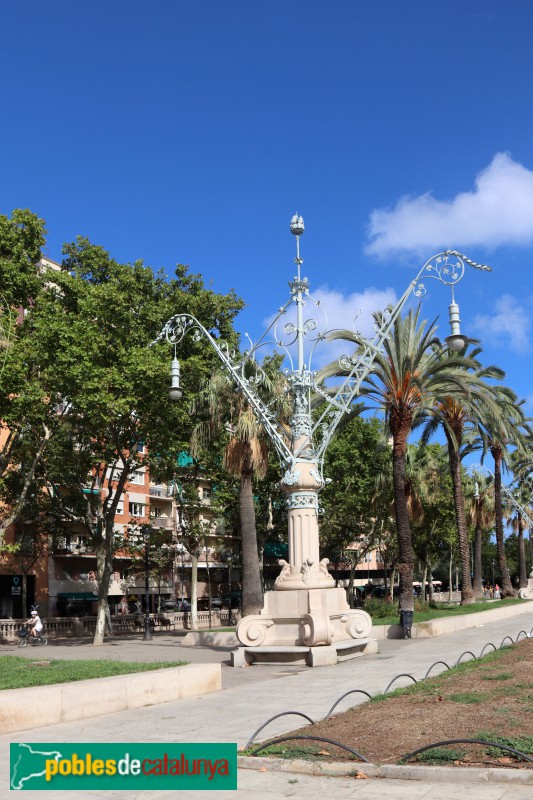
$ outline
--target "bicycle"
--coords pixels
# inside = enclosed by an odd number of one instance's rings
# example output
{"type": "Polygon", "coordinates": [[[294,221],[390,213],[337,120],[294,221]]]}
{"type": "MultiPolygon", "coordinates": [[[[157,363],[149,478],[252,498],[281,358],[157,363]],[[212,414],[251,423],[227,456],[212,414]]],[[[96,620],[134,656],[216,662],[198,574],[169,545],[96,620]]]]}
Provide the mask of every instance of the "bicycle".
{"type": "Polygon", "coordinates": [[[48,642],[46,636],[44,636],[43,632],[38,632],[36,637],[28,636],[28,632],[27,627],[23,627],[18,631],[19,638],[18,647],[26,647],[29,639],[31,639],[32,646],[46,646],[48,642]]]}

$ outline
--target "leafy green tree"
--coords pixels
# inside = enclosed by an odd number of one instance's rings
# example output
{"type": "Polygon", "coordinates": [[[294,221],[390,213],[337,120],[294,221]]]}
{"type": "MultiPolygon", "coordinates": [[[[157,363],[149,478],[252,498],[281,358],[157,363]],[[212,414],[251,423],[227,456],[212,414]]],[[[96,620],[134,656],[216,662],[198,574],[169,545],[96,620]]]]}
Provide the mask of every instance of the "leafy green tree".
{"type": "Polygon", "coordinates": [[[148,576],[157,585],[157,611],[161,614],[161,603],[162,585],[172,571],[176,555],[176,544],[173,531],[150,526],[138,526],[130,530],[121,549],[132,559],[132,563],[128,571],[129,575],[134,576],[138,579],[146,577],[146,564],[148,555],[148,576]],[[144,540],[144,531],[148,529],[148,541],[146,546],[144,540]]]}
{"type": "MultiPolygon", "coordinates": [[[[320,529],[322,550],[333,562],[342,556],[342,560],[350,562],[352,578],[356,565],[365,554],[376,547],[382,514],[373,504],[377,476],[390,460],[390,450],[383,441],[382,424],[375,418],[352,417],[342,428],[329,446],[324,463],[324,473],[329,481],[321,492],[320,501],[323,511],[320,529]]],[[[349,600],[353,594],[353,587],[348,586],[349,600]]]]}
{"type": "MultiPolygon", "coordinates": [[[[43,294],[33,313],[33,339],[53,393],[63,397],[62,435],[55,437],[53,451],[47,456],[47,484],[51,503],[59,520],[67,520],[83,529],[96,551],[98,584],[98,612],[94,645],[102,644],[108,611],[107,594],[116,544],[114,521],[119,501],[132,474],[140,468],[174,460],[187,445],[192,423],[186,404],[173,404],[165,391],[165,376],[169,374],[168,350],[150,345],[169,316],[180,311],[191,312],[208,326],[231,340],[233,319],[242,303],[232,294],[218,295],[204,287],[201,277],[189,274],[186,267],[178,266],[175,278],[168,282],[162,274],[156,275],[140,261],[133,264],[119,264],[101,247],[81,238],[64,248],[65,260],[51,290],[43,294]]],[[[179,351],[190,394],[212,369],[212,359],[192,337],[179,351]]]]}
{"type": "Polygon", "coordinates": [[[23,511],[32,494],[37,490],[36,471],[52,434],[53,422],[53,399],[50,395],[33,347],[32,330],[33,308],[46,286],[48,277],[41,265],[41,249],[45,243],[44,221],[29,211],[16,209],[10,218],[0,214],[0,433],[0,536],[0,551],[11,549],[5,542],[6,531],[23,516],[23,511]]]}

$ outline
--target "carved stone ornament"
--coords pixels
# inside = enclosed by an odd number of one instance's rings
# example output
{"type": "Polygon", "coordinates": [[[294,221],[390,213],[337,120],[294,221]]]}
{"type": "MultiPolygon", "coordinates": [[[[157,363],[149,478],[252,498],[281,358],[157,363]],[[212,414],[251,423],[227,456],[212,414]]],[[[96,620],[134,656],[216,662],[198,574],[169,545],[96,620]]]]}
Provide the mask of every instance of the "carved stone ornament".
{"type": "Polygon", "coordinates": [[[314,562],[310,559],[308,559],[302,564],[301,571],[302,575],[302,579],[305,584],[309,584],[313,580],[317,574],[317,572],[313,565],[314,562]]]}
{"type": "Polygon", "coordinates": [[[297,492],[291,494],[287,499],[287,506],[289,509],[294,508],[310,508],[317,509],[317,497],[316,493],[311,493],[297,492]]]}
{"type": "Polygon", "coordinates": [[[290,565],[287,561],[283,559],[278,559],[278,563],[282,568],[280,573],[275,582],[275,586],[277,586],[285,580],[291,573],[290,565]]]}
{"type": "Polygon", "coordinates": [[[250,615],[243,618],[239,623],[236,630],[236,634],[242,645],[249,646],[260,646],[264,641],[267,635],[268,631],[274,624],[274,620],[264,617],[250,615]]]}
{"type": "Polygon", "coordinates": [[[330,576],[328,568],[329,560],[328,558],[324,558],[320,560],[319,567],[320,572],[325,575],[329,578],[330,576]]]}
{"type": "Polygon", "coordinates": [[[372,619],[368,613],[360,609],[350,610],[349,614],[343,615],[340,620],[345,624],[345,631],[351,638],[355,639],[366,638],[370,636],[372,625],[372,619]]]}

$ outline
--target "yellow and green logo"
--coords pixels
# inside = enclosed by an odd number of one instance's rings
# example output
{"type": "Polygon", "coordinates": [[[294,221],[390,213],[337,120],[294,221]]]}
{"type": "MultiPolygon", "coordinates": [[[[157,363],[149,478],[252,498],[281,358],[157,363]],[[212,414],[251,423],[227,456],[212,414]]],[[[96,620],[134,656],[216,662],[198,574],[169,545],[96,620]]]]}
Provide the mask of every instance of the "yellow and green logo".
{"type": "Polygon", "coordinates": [[[42,790],[126,789],[220,790],[237,788],[237,745],[233,743],[146,743],[119,744],[113,743],[95,743],[89,744],[11,743],[10,748],[10,790],[42,790]]]}

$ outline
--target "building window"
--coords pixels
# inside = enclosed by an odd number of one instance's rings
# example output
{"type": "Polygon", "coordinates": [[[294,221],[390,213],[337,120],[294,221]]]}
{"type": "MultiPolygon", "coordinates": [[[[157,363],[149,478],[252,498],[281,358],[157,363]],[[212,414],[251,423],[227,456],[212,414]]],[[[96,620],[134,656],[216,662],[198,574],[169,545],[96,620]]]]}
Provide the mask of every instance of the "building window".
{"type": "Polygon", "coordinates": [[[133,473],[133,474],[130,480],[131,483],[140,485],[144,485],[145,481],[145,475],[144,471],[140,471],[138,470],[133,473]]]}
{"type": "Polygon", "coordinates": [[[205,500],[209,500],[211,497],[211,489],[206,487],[202,488],[202,499],[205,500]]]}
{"type": "Polygon", "coordinates": [[[141,517],[145,516],[145,504],[141,503],[133,502],[129,502],[129,515],[137,517],[141,517]]]}

